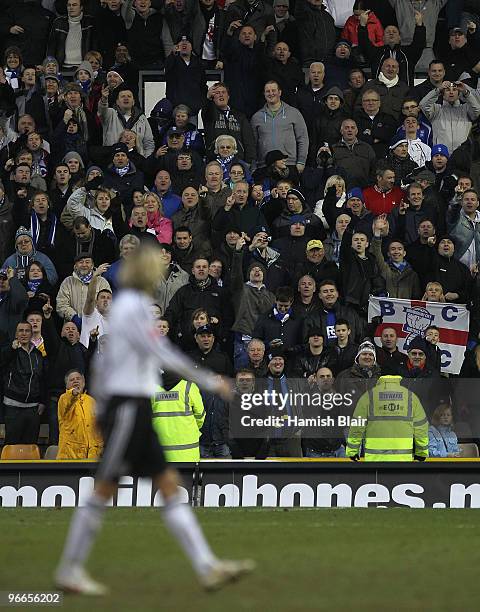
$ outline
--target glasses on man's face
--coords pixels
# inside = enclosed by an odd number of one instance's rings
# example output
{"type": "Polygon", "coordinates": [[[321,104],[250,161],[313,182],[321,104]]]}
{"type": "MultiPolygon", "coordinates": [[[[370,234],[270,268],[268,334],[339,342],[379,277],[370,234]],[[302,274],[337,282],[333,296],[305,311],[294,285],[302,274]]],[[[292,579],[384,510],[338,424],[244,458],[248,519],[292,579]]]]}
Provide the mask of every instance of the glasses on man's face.
{"type": "Polygon", "coordinates": [[[30,244],[31,241],[28,239],[20,239],[18,240],[17,241],[17,245],[25,245],[30,244]]]}
{"type": "Polygon", "coordinates": [[[243,176],[243,171],[239,170],[234,170],[230,172],[231,177],[232,176],[243,176]]]}

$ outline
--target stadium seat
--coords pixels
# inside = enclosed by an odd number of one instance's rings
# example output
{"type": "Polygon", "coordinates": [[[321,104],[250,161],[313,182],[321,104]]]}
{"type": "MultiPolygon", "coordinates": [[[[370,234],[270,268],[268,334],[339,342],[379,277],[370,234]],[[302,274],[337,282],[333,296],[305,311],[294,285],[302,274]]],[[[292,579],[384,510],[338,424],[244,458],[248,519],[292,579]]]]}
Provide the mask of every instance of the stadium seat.
{"type": "Polygon", "coordinates": [[[463,444],[459,444],[459,447],[461,451],[461,457],[464,458],[478,458],[479,456],[479,449],[476,443],[467,443],[463,444]]]}
{"type": "Polygon", "coordinates": [[[40,454],[39,447],[34,444],[26,445],[19,444],[15,445],[6,445],[2,450],[0,460],[40,460],[40,454]]]}
{"type": "Polygon", "coordinates": [[[5,436],[5,426],[2,422],[0,425],[0,442],[2,442],[4,440],[5,436]]]}
{"type": "Polygon", "coordinates": [[[58,452],[58,445],[50,445],[46,450],[43,459],[46,460],[56,460],[58,452]]]}

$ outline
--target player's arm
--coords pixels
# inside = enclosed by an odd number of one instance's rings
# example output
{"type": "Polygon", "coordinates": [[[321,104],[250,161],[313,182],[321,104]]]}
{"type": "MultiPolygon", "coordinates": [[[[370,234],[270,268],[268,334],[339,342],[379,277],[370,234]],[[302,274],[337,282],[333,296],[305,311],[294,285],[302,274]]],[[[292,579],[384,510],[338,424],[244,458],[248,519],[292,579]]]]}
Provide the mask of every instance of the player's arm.
{"type": "Polygon", "coordinates": [[[231,396],[230,385],[222,378],[213,374],[207,370],[196,367],[195,363],[166,338],[160,335],[153,326],[139,321],[137,316],[131,322],[127,332],[133,345],[137,346],[140,351],[155,356],[158,362],[159,367],[176,373],[185,379],[194,382],[202,389],[218,394],[225,399],[229,400],[231,396]]]}

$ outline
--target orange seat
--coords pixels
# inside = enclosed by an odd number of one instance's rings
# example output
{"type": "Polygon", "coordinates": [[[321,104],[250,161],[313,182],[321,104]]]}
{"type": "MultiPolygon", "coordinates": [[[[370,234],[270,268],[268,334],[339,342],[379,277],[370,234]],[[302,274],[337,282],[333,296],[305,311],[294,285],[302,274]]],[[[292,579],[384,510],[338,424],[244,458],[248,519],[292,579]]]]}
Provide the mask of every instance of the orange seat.
{"type": "Polygon", "coordinates": [[[39,447],[35,444],[17,444],[15,445],[6,445],[2,450],[0,460],[40,460],[40,454],[39,447]]]}

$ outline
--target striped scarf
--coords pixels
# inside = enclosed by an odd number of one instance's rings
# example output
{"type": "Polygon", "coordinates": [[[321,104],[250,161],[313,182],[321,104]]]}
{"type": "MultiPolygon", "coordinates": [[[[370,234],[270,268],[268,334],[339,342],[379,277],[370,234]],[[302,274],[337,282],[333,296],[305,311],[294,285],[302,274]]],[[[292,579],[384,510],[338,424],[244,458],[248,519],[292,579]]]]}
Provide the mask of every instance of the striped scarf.
{"type": "MultiPolygon", "coordinates": [[[[33,209],[31,212],[31,222],[30,229],[32,236],[33,240],[33,244],[36,249],[38,241],[40,234],[40,220],[36,212],[33,209]]],[[[53,248],[56,236],[57,224],[57,218],[55,214],[49,212],[46,219],[50,221],[49,222],[48,245],[53,248]]]]}

